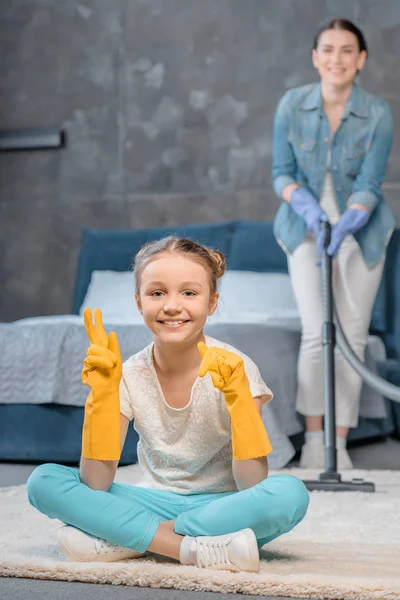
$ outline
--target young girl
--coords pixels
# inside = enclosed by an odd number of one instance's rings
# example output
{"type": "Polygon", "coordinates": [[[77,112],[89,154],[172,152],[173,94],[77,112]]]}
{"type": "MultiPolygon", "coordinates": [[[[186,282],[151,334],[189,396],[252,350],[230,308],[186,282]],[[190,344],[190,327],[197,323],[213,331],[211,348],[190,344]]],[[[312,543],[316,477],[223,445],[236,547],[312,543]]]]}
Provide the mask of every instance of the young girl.
{"type": "MultiPolygon", "coordinates": [[[[320,221],[329,221],[332,226],[331,240],[326,252],[333,257],[333,279],[336,308],[346,336],[358,356],[363,359],[374,301],[382,276],[387,245],[395,224],[394,218],[382,195],[381,189],[392,141],[393,125],[390,107],[383,98],[371,94],[356,85],[356,76],[363,69],[367,56],[367,44],[361,31],[352,23],[343,19],[335,19],[326,25],[315,37],[312,54],[313,63],[320,76],[320,82],[291,90],[285,93],[277,108],[274,127],[273,178],[274,189],[282,201],[274,223],[275,236],[287,253],[289,270],[302,322],[302,338],[298,362],[297,411],[305,416],[306,434],[300,462],[301,467],[324,468],[323,418],[324,410],[323,348],[321,342],[323,311],[321,271],[317,265],[324,241],[320,221]]],[[[337,348],[335,352],[336,364],[336,443],[339,470],[353,468],[346,448],[347,433],[358,424],[360,394],[362,381],[337,348]]]]}
{"type": "Polygon", "coordinates": [[[85,324],[90,343],[83,369],[83,382],[92,387],[85,408],[80,470],[55,464],[41,465],[31,474],[27,485],[29,502],[41,512],[66,524],[59,532],[59,545],[68,559],[76,561],[111,561],[138,557],[148,552],[173,558],[186,565],[238,571],[259,571],[259,547],[289,531],[302,520],[308,507],[309,495],[303,483],[289,474],[268,477],[267,455],[272,449],[260,416],[262,404],[272,399],[272,393],[263,381],[255,364],[248,358],[230,346],[204,335],[203,328],[209,315],[216,310],[218,301],[217,282],[227,266],[222,254],[187,239],[168,237],[143,247],[135,259],[136,302],[146,325],[153,332],[154,342],[122,364],[117,337],[113,331],[108,336],[103,327],[100,310],[95,310],[95,325],[89,308],[85,310],[85,324]],[[138,458],[147,482],[139,486],[113,482],[130,420],[139,434],[138,458]]]}

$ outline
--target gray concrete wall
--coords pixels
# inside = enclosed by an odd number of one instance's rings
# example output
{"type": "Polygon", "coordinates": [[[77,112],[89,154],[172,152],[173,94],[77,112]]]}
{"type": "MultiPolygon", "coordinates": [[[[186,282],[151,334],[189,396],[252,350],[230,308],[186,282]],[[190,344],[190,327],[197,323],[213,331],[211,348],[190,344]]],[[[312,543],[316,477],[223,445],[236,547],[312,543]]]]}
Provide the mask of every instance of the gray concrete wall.
{"type": "MultiPolygon", "coordinates": [[[[234,218],[271,220],[279,204],[271,189],[271,127],[277,101],[286,89],[316,80],[309,53],[314,33],[328,19],[337,16],[351,17],[363,28],[370,46],[370,57],[360,84],[385,97],[392,106],[397,130],[400,126],[398,61],[400,53],[400,2],[394,0],[93,0],[54,2],[50,0],[2,0],[0,7],[0,129],[55,126],[67,130],[68,146],[62,151],[0,153],[0,320],[7,321],[31,315],[69,313],[82,228],[133,228],[194,222],[212,222],[234,218]]],[[[398,194],[400,177],[399,144],[397,135],[385,186],[388,202],[400,217],[398,194]]]]}

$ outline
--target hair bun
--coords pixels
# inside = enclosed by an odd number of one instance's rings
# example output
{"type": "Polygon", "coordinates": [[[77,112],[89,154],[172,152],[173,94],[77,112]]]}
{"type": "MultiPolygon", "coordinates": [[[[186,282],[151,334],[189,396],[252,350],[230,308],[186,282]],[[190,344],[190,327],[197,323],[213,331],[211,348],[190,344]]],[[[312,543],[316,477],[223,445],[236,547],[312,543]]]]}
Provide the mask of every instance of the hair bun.
{"type": "Polygon", "coordinates": [[[227,263],[225,257],[219,250],[209,249],[209,252],[210,256],[214,262],[215,266],[215,274],[217,278],[217,279],[221,278],[224,274],[227,268],[227,263]]]}
{"type": "Polygon", "coordinates": [[[142,247],[136,255],[134,260],[133,267],[135,279],[136,291],[139,295],[141,274],[146,266],[150,262],[161,253],[181,254],[202,263],[208,274],[211,291],[213,295],[217,289],[217,280],[222,277],[226,270],[227,266],[226,260],[223,254],[218,250],[211,249],[191,239],[172,235],[150,242],[149,242],[142,247]]]}

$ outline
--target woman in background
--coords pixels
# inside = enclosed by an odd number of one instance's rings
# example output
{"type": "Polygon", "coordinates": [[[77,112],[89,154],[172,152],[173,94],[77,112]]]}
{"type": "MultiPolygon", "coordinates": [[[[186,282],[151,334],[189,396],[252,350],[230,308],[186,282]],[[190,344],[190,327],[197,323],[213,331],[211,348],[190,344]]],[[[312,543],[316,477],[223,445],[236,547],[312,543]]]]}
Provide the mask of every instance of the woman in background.
{"type": "MultiPolygon", "coordinates": [[[[290,90],[282,97],[276,112],[274,125],[273,174],[274,189],[282,201],[274,222],[275,237],[287,254],[289,271],[302,322],[302,338],[298,363],[298,383],[296,408],[305,418],[306,434],[300,462],[301,467],[324,468],[323,419],[323,352],[321,342],[323,311],[319,262],[324,243],[321,222],[329,221],[332,226],[331,239],[327,251],[333,258],[333,286],[338,314],[348,340],[359,357],[363,360],[373,305],[382,275],[386,248],[395,224],[394,217],[384,201],[381,190],[391,146],[393,125],[390,108],[385,100],[361,89],[354,81],[367,60],[367,45],[363,34],[352,22],[337,18],[321,29],[313,42],[312,61],[320,76],[320,82],[290,90]]],[[[345,446],[349,429],[358,425],[361,379],[336,348],[336,441],[339,470],[353,467],[345,446]]]]}

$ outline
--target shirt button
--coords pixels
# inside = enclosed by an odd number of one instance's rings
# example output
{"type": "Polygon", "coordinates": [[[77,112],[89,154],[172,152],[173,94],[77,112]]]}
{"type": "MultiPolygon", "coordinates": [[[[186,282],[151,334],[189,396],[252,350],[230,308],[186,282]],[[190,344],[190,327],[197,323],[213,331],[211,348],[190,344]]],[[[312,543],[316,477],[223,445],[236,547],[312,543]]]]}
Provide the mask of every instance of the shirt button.
{"type": "Polygon", "coordinates": [[[332,169],[336,171],[337,170],[337,166],[335,164],[334,166],[333,164],[332,169]]]}
{"type": "Polygon", "coordinates": [[[327,137],[325,138],[324,139],[325,142],[329,142],[329,138],[327,137]]]}

